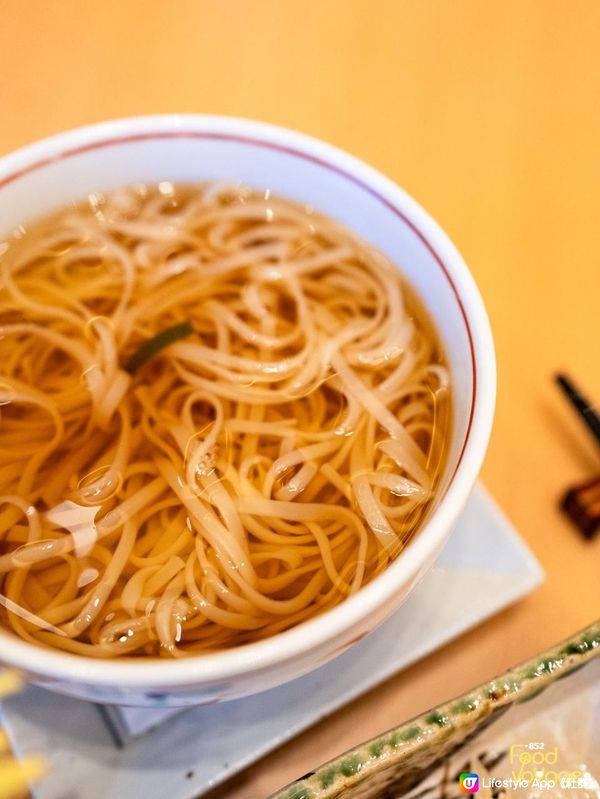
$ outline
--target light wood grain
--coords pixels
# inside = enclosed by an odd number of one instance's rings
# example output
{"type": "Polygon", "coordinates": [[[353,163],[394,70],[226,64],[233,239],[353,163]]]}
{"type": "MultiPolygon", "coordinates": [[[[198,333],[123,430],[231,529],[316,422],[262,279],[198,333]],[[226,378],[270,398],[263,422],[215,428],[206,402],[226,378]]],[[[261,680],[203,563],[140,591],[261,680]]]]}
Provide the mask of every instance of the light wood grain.
{"type": "Polygon", "coordinates": [[[584,543],[555,509],[564,486],[600,471],[598,454],[550,382],[556,368],[567,368],[600,400],[600,279],[600,5],[594,0],[509,2],[369,0],[137,0],[93,2],[86,0],[0,0],[0,153],[68,127],[117,116],[166,111],[209,112],[254,117],[306,131],[346,148],[397,180],[435,215],[460,247],[482,290],[495,332],[499,374],[497,421],[482,477],[543,564],[548,580],[536,593],[389,682],[283,748],[213,795],[213,799],[257,799],[353,744],[487,678],[600,616],[600,541],[584,543]]]}

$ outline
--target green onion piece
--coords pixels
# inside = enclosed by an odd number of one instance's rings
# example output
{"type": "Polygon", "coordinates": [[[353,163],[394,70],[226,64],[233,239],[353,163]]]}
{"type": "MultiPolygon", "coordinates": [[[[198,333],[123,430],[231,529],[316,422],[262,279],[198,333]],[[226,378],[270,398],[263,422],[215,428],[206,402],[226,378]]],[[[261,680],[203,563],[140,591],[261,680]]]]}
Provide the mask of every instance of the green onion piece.
{"type": "Polygon", "coordinates": [[[186,321],[172,326],[161,331],[151,338],[142,343],[139,347],[126,363],[124,369],[131,374],[132,374],[160,351],[172,343],[193,333],[194,329],[190,322],[186,321]]]}

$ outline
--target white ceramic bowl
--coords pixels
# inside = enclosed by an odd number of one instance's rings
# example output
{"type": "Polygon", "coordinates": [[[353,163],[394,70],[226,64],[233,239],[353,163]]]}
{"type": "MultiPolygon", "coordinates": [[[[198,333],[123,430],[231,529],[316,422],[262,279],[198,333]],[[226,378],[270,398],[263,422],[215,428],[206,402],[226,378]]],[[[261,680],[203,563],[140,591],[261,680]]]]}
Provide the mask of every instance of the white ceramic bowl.
{"type": "Polygon", "coordinates": [[[310,204],[347,225],[385,252],[402,270],[422,298],[442,336],[451,368],[454,394],[454,414],[450,452],[434,512],[403,553],[384,573],[343,604],[312,620],[272,638],[229,651],[173,661],[96,660],[39,648],[0,631],[0,658],[50,689],[98,701],[147,706],[197,704],[220,701],[268,689],[318,667],[356,642],[388,617],[404,600],[436,558],[470,492],[480,468],[491,429],[495,397],[495,359],[489,323],[475,283],[457,250],[432,218],[398,186],[357,159],[313,138],[269,125],[232,118],[172,115],[119,120],[71,131],[24,148],[0,160],[0,234],[87,193],[136,182],[181,181],[191,182],[222,178],[238,180],[310,204]]]}

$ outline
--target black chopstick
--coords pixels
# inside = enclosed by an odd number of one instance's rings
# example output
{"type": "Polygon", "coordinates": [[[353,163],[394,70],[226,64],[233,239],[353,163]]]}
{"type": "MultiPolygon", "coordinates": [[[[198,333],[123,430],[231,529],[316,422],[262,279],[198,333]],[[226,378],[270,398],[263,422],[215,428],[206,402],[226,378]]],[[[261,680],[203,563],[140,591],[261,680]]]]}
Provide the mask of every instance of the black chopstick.
{"type": "Polygon", "coordinates": [[[560,386],[569,400],[575,408],[580,416],[600,444],[600,416],[588,400],[583,396],[579,390],[567,376],[563,374],[556,374],[556,381],[560,386]]]}

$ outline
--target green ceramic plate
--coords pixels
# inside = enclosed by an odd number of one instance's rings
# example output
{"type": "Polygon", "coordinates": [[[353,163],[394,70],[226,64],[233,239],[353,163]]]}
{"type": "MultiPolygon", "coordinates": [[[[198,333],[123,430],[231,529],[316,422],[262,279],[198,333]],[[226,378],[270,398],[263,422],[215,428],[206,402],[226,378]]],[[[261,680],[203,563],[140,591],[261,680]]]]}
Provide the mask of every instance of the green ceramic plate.
{"type": "MultiPolygon", "coordinates": [[[[514,706],[534,698],[559,679],[568,675],[600,655],[600,619],[567,641],[458,698],[409,721],[345,753],[273,795],[271,799],[391,799],[404,796],[446,764],[472,740],[514,706]]],[[[415,796],[429,796],[429,790],[416,791],[415,796]]],[[[502,792],[494,795],[504,796],[502,792]]]]}

